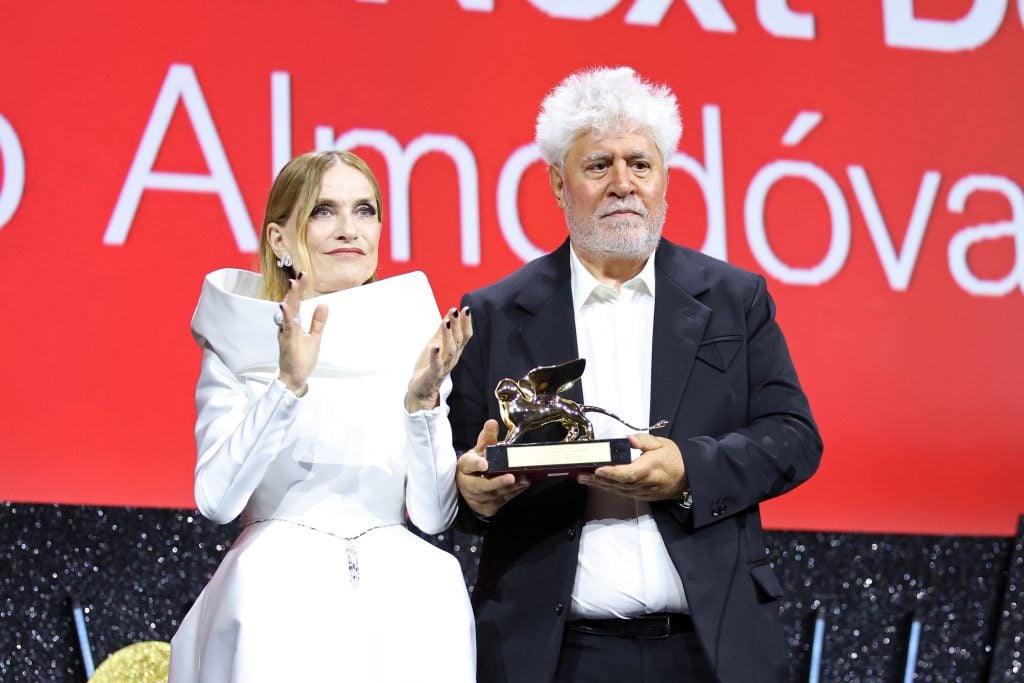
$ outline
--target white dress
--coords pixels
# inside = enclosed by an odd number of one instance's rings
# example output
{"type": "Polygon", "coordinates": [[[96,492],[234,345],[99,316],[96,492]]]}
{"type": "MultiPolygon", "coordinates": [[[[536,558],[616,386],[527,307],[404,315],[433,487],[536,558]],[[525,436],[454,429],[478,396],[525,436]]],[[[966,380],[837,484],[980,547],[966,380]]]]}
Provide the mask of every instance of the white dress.
{"type": "Polygon", "coordinates": [[[278,351],[273,302],[258,299],[260,275],[228,268],[208,275],[192,322],[193,334],[204,350],[197,392],[195,499],[202,514],[223,524],[241,515],[245,527],[172,638],[170,682],[442,681],[452,683],[475,680],[474,619],[457,559],[415,536],[404,527],[405,513],[426,533],[440,533],[455,516],[454,455],[444,399],[451,387],[446,379],[440,408],[408,414],[402,401],[416,359],[439,324],[435,301],[423,273],[411,273],[302,302],[303,327],[307,329],[316,303],[328,303],[329,313],[317,365],[304,396],[298,399],[276,378],[278,351]]]}

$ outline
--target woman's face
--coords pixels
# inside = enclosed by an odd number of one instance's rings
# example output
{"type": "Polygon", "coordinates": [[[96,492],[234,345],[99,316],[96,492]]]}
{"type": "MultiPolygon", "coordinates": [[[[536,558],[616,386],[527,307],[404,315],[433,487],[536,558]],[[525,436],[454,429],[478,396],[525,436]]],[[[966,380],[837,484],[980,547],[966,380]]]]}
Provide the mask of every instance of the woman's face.
{"type": "MultiPolygon", "coordinates": [[[[378,245],[382,228],[372,185],[360,171],[343,163],[336,163],[327,169],[323,177],[319,194],[309,217],[306,229],[306,245],[309,255],[313,288],[316,295],[329,293],[361,285],[373,275],[378,265],[378,245]]],[[[284,226],[270,225],[272,245],[279,258],[286,252],[295,255],[298,217],[294,211],[284,226]]]]}

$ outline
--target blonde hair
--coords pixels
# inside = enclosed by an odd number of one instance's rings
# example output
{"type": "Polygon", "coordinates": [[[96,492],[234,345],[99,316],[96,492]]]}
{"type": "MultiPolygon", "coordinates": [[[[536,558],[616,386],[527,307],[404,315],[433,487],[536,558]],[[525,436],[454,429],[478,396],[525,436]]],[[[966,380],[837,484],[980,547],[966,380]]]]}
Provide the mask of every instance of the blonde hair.
{"type": "MultiPolygon", "coordinates": [[[[309,216],[318,198],[324,174],[331,167],[339,163],[355,168],[367,179],[373,188],[379,220],[383,223],[384,215],[380,188],[375,176],[367,164],[357,155],[344,151],[307,152],[292,159],[281,169],[270,190],[263,221],[259,247],[259,266],[263,279],[261,298],[280,302],[288,291],[289,279],[298,273],[305,273],[308,278],[307,287],[312,286],[310,260],[306,245],[306,231],[309,216]],[[290,269],[276,266],[278,258],[271,246],[267,228],[273,222],[283,227],[293,213],[296,217],[296,254],[291,254],[294,266],[290,269]]],[[[367,282],[373,281],[376,277],[372,276],[367,282]]]]}

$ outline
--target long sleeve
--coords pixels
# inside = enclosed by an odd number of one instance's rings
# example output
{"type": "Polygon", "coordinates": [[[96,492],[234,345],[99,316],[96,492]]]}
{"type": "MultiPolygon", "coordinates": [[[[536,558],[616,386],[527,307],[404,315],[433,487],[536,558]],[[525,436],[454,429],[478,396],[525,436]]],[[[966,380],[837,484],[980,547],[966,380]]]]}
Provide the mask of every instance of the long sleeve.
{"type": "Polygon", "coordinates": [[[263,394],[252,401],[244,385],[212,350],[204,347],[201,372],[196,391],[197,418],[195,432],[198,457],[195,472],[194,494],[198,508],[203,515],[218,523],[227,523],[239,515],[279,451],[288,428],[293,421],[299,400],[276,378],[263,394]]]}
{"type": "Polygon", "coordinates": [[[456,458],[452,443],[452,433],[448,418],[448,408],[446,400],[451,391],[451,381],[447,377],[441,387],[440,405],[432,409],[405,414],[405,427],[408,440],[409,458],[406,488],[406,506],[410,519],[416,527],[428,534],[440,533],[452,523],[457,511],[457,492],[455,481],[456,458]]]}

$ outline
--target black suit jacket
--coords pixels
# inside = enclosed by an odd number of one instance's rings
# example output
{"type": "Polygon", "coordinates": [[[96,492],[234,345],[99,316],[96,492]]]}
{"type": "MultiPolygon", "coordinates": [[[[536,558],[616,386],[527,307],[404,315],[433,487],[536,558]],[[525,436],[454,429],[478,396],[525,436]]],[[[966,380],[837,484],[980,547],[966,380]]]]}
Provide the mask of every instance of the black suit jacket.
{"type": "MultiPolygon", "coordinates": [[[[818,466],[823,445],[799,383],[762,277],[662,239],[655,256],[655,304],[652,361],[651,423],[668,418],[671,426],[657,433],[673,439],[681,450],[695,503],[688,511],[671,500],[652,504],[653,516],[682,580],[701,645],[723,682],[782,681],[789,677],[778,604],[782,589],[767,560],[758,503],[785,492],[810,477],[818,466]]],[[[484,535],[473,601],[477,618],[478,678],[481,683],[550,681],[554,674],[577,564],[578,544],[587,491],[573,480],[537,481],[480,528],[484,535]]],[[[493,389],[502,377],[521,378],[533,367],[560,363],[577,357],[567,240],[558,250],[527,264],[503,280],[463,297],[472,312],[475,334],[452,375],[451,418],[457,451],[472,449],[484,420],[500,415],[493,389]]],[[[581,384],[567,395],[582,403],[581,384]]],[[[463,503],[462,523],[473,522],[463,503]]],[[[540,441],[554,435],[530,433],[540,441]]]]}

